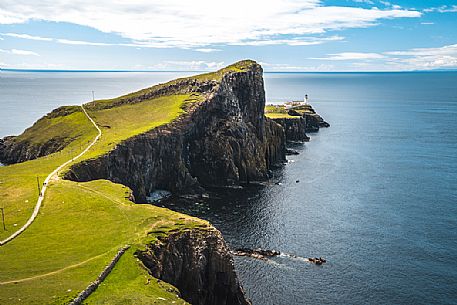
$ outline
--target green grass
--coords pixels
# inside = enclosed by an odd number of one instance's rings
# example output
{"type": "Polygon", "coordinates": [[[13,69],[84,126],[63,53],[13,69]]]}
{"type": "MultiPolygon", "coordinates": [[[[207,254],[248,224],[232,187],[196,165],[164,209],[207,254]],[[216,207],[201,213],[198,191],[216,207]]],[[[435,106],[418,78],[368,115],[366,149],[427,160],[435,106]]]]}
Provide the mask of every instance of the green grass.
{"type": "Polygon", "coordinates": [[[87,120],[86,116],[82,113],[80,106],[65,106],[57,109],[51,113],[38,120],[33,126],[28,129],[22,134],[15,139],[20,142],[22,141],[34,144],[41,144],[53,139],[57,139],[64,144],[68,144],[73,140],[87,133],[87,130],[80,128],[87,120]],[[34,132],[39,129],[42,132],[34,132]]]}
{"type": "Polygon", "coordinates": [[[283,118],[296,119],[300,118],[297,116],[292,116],[288,114],[278,113],[265,113],[265,116],[272,119],[283,118]]]}
{"type": "MultiPolygon", "coordinates": [[[[95,138],[97,131],[78,106],[78,110],[68,115],[58,116],[49,115],[40,120],[20,136],[20,140],[39,138],[43,141],[62,135],[68,136],[68,144],[62,151],[33,160],[0,168],[0,195],[3,199],[0,204],[5,212],[5,223],[7,231],[0,230],[0,238],[5,238],[24,224],[30,216],[35,206],[38,197],[37,176],[42,183],[47,175],[64,162],[80,153],[95,138]]],[[[131,105],[123,105],[118,107],[89,112],[102,130],[102,137],[93,147],[76,162],[83,160],[100,156],[108,152],[124,140],[175,120],[179,115],[183,114],[187,103],[199,102],[203,99],[200,95],[176,95],[156,98],[131,105]]]]}
{"type": "Polygon", "coordinates": [[[203,100],[202,96],[195,94],[188,94],[184,95],[175,95],[160,97],[133,104],[127,104],[116,107],[103,109],[95,111],[89,109],[89,114],[97,123],[102,130],[102,136],[98,142],[93,146],[89,152],[85,154],[81,160],[92,158],[102,155],[113,149],[116,145],[127,139],[173,121],[178,117],[185,112],[184,109],[187,103],[199,102],[203,100]]]}
{"type": "Polygon", "coordinates": [[[285,105],[266,105],[265,108],[265,115],[266,117],[274,119],[279,118],[297,118],[296,116],[292,116],[288,114],[288,110],[283,106],[285,105]]]}
{"type": "MultiPolygon", "coordinates": [[[[32,277],[40,277],[26,281],[0,285],[0,304],[9,304],[20,297],[24,304],[46,304],[53,303],[57,300],[67,300],[72,298],[97,277],[119,248],[126,244],[136,245],[133,249],[150,242],[155,241],[157,237],[171,230],[204,226],[208,226],[207,222],[154,206],[135,204],[124,198],[131,192],[127,187],[104,180],[100,180],[83,183],[60,180],[49,187],[49,195],[36,221],[18,238],[0,249],[0,282],[19,280],[32,277]],[[47,293],[42,293],[45,286],[47,293]]],[[[123,279],[123,284],[128,284],[128,279],[123,279]]],[[[124,256],[131,256],[130,251],[124,256]]]]}
{"type": "Polygon", "coordinates": [[[0,207],[4,208],[6,232],[0,227],[0,238],[3,239],[10,235],[24,224],[31,215],[36,203],[38,197],[37,176],[42,184],[48,174],[60,165],[75,155],[79,154],[96,135],[97,131],[87,118],[82,111],[79,111],[64,117],[53,118],[59,123],[54,124],[48,120],[43,120],[25,133],[24,137],[32,137],[31,133],[36,134],[38,136],[50,138],[55,137],[59,132],[52,127],[56,125],[61,126],[63,134],[71,135],[73,139],[62,151],[43,157],[33,160],[8,166],[0,167],[0,199],[1,197],[0,207]],[[43,127],[43,129],[39,128],[42,124],[46,126],[51,126],[50,129],[43,127]]]}
{"type": "Polygon", "coordinates": [[[176,288],[169,284],[158,280],[150,275],[140,262],[133,256],[134,250],[130,248],[121,258],[107,278],[98,288],[84,303],[89,305],[104,304],[120,305],[129,304],[135,305],[138,304],[189,304],[178,297],[179,292],[176,288]]]}

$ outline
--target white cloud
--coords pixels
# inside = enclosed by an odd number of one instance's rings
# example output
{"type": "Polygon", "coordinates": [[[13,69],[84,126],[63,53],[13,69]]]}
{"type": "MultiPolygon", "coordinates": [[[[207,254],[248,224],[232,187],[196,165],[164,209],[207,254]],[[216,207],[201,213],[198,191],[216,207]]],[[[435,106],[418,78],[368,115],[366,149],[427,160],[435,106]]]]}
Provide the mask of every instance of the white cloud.
{"type": "MultiPolygon", "coordinates": [[[[0,35],[5,36],[7,36],[17,38],[33,40],[44,41],[52,41],[52,39],[51,38],[36,36],[26,34],[10,33],[0,33],[0,35]]],[[[3,41],[3,38],[2,39],[3,41]]]]}
{"type": "Polygon", "coordinates": [[[421,25],[434,25],[434,22],[421,22],[421,25]]]}
{"type": "Polygon", "coordinates": [[[430,12],[448,13],[450,13],[457,12],[457,5],[442,5],[444,6],[437,7],[433,7],[422,10],[427,13],[430,12]]]}
{"type": "Polygon", "coordinates": [[[328,57],[318,58],[313,58],[311,59],[328,60],[334,61],[357,60],[369,60],[382,59],[386,57],[384,55],[376,53],[372,53],[352,52],[342,52],[344,53],[328,54],[328,57]]]}
{"type": "MultiPolygon", "coordinates": [[[[74,40],[55,38],[34,36],[26,34],[8,33],[0,33],[0,35],[26,39],[48,41],[52,41],[63,44],[74,45],[99,46],[119,46],[141,48],[162,48],[167,46],[158,43],[147,43],[143,42],[131,43],[110,43],[74,40]]],[[[305,45],[316,45],[331,41],[340,41],[345,39],[341,36],[336,35],[328,37],[299,37],[291,39],[279,39],[259,40],[243,41],[234,43],[230,43],[230,45],[250,45],[254,46],[275,45],[283,44],[292,46],[305,45]]],[[[195,51],[207,53],[221,51],[220,49],[212,48],[194,48],[195,51]]]]}
{"type": "Polygon", "coordinates": [[[81,45],[100,46],[111,46],[115,44],[97,42],[81,41],[77,40],[59,39],[54,39],[59,43],[63,44],[76,45],[81,45]]]}
{"type": "Polygon", "coordinates": [[[385,52],[387,55],[396,57],[390,59],[391,63],[401,64],[412,69],[418,69],[422,70],[442,68],[457,67],[457,44],[453,44],[435,48],[417,48],[405,51],[397,51],[385,52]]]}
{"type": "Polygon", "coordinates": [[[220,49],[208,48],[198,48],[194,50],[196,51],[206,53],[216,52],[221,51],[220,49]]]}
{"type": "Polygon", "coordinates": [[[216,62],[198,61],[194,60],[192,61],[188,61],[182,60],[184,61],[163,61],[155,65],[150,66],[146,67],[147,69],[158,70],[171,70],[192,71],[216,70],[224,67],[224,62],[216,62]]]}
{"type": "MultiPolygon", "coordinates": [[[[247,1],[243,0],[222,1],[202,0],[187,1],[173,0],[166,1],[154,0],[139,0],[128,2],[106,0],[92,1],[83,0],[65,1],[43,0],[39,1],[25,0],[1,0],[0,5],[0,24],[22,23],[32,20],[44,20],[58,22],[67,22],[91,27],[106,33],[115,33],[132,40],[132,43],[152,47],[167,47],[200,48],[212,45],[239,44],[245,42],[265,42],[273,40],[281,40],[288,45],[295,42],[289,39],[305,35],[325,33],[330,30],[339,30],[349,28],[361,28],[375,25],[382,19],[418,17],[422,14],[417,11],[390,8],[386,10],[336,6],[323,6],[319,0],[273,0],[266,2],[262,0],[247,1]]],[[[307,45],[305,41],[296,45],[307,45]]]]}
{"type": "Polygon", "coordinates": [[[374,2],[370,0],[353,0],[354,2],[359,3],[363,3],[370,4],[370,5],[374,4],[374,2]]]}
{"type": "Polygon", "coordinates": [[[442,68],[457,68],[457,44],[433,48],[417,48],[400,51],[392,51],[380,53],[368,53],[350,52],[330,54],[326,57],[312,59],[338,61],[347,61],[353,68],[354,66],[366,70],[426,70],[442,68]]]}
{"type": "Polygon", "coordinates": [[[8,50],[4,49],[0,49],[0,52],[10,54],[16,55],[31,56],[39,56],[39,54],[35,52],[26,50],[14,49],[8,50]]]}
{"type": "Polygon", "coordinates": [[[334,65],[325,64],[321,64],[316,66],[306,66],[286,64],[274,63],[263,62],[259,62],[265,70],[265,71],[270,72],[301,72],[305,71],[310,72],[329,72],[334,70],[335,69],[334,65]]]}
{"type": "Polygon", "coordinates": [[[344,37],[335,35],[336,36],[324,37],[299,37],[291,39],[277,39],[259,40],[243,41],[230,44],[233,45],[247,45],[255,46],[278,45],[302,46],[309,45],[318,45],[326,42],[333,41],[339,41],[344,40],[344,37]]]}
{"type": "Polygon", "coordinates": [[[390,55],[403,56],[442,56],[448,55],[453,56],[457,56],[457,44],[452,44],[454,45],[449,45],[441,47],[435,48],[416,48],[405,51],[394,51],[386,52],[384,53],[390,55]]]}

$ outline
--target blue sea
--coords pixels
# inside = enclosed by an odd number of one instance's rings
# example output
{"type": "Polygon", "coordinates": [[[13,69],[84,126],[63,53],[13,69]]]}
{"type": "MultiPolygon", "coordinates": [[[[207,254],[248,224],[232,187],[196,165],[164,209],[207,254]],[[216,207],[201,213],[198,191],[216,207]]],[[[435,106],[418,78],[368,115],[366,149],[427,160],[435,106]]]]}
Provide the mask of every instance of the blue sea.
{"type": "MultiPolygon", "coordinates": [[[[253,304],[457,304],[457,72],[420,72],[414,73],[266,73],[265,80],[268,102],[275,103],[292,99],[302,99],[305,93],[309,95],[310,103],[332,126],[311,135],[311,142],[293,147],[301,154],[288,157],[289,162],[274,172],[276,184],[222,193],[208,202],[175,208],[208,219],[221,230],[231,247],[259,247],[279,250],[285,255],[266,261],[236,257],[235,262],[240,279],[253,304]],[[329,262],[321,266],[311,265],[301,258],[323,256],[329,262]]],[[[59,105],[78,104],[92,100],[92,89],[96,98],[112,97],[180,76],[186,73],[24,73],[0,72],[0,136],[19,133],[41,116],[59,105]]]]}

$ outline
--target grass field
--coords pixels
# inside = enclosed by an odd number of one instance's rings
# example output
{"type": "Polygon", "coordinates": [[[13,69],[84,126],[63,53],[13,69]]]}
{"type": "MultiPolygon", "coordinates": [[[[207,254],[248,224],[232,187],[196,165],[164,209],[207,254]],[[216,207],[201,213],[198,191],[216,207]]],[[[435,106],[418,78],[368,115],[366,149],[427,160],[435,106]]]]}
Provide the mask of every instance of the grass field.
{"type": "MultiPolygon", "coordinates": [[[[129,194],[130,190],[124,186],[104,180],[100,180],[83,183],[60,180],[50,187],[49,194],[37,220],[19,237],[0,249],[0,304],[61,304],[73,298],[92,281],[97,277],[104,267],[114,256],[116,251],[127,243],[133,246],[123,257],[123,261],[127,261],[127,268],[132,269],[128,276],[142,277],[144,273],[132,255],[132,251],[145,244],[153,241],[164,232],[198,226],[208,226],[206,222],[165,209],[148,205],[137,205],[124,198],[129,194]]],[[[132,288],[132,294],[136,293],[134,287],[130,285],[129,277],[122,277],[114,281],[111,289],[117,285],[127,291],[132,288]]],[[[97,296],[102,299],[111,298],[109,290],[104,294],[102,289],[97,296]]],[[[165,288],[159,295],[166,294],[165,288]]],[[[157,285],[156,290],[162,289],[157,285]]]]}
{"type": "MultiPolygon", "coordinates": [[[[78,111],[64,117],[57,118],[58,124],[63,130],[63,134],[72,135],[72,141],[68,144],[66,148],[59,152],[33,160],[8,166],[0,167],[0,197],[2,198],[0,205],[4,210],[5,216],[5,224],[7,231],[0,227],[0,239],[6,238],[23,225],[31,215],[36,203],[38,196],[38,191],[37,176],[41,183],[42,183],[48,174],[52,172],[55,168],[83,150],[89,142],[95,138],[97,131],[80,109],[78,111]]],[[[44,120],[30,128],[23,136],[33,138],[32,132],[43,139],[46,133],[48,139],[54,137],[57,132],[53,127],[49,131],[44,127],[47,132],[40,132],[41,126],[56,126],[51,122],[47,122],[44,120]]]]}

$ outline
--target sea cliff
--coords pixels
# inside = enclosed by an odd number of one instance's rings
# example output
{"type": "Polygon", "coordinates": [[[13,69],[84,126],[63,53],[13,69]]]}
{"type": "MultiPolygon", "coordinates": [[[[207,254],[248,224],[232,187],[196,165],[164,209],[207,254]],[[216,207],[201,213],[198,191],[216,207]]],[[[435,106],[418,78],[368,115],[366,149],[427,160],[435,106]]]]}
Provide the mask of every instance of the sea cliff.
{"type": "Polygon", "coordinates": [[[162,238],[156,243],[148,244],[145,250],[139,250],[135,254],[149,270],[153,276],[173,285],[181,291],[181,297],[190,303],[196,305],[210,305],[214,304],[223,305],[246,305],[250,303],[246,298],[235,273],[233,260],[220,232],[213,228],[211,229],[194,229],[170,234],[162,238]]]}

